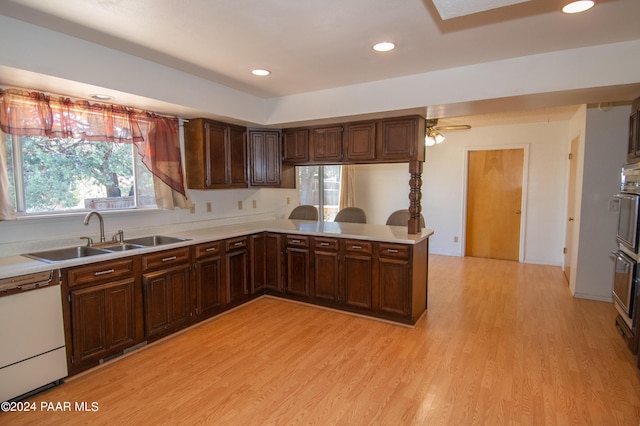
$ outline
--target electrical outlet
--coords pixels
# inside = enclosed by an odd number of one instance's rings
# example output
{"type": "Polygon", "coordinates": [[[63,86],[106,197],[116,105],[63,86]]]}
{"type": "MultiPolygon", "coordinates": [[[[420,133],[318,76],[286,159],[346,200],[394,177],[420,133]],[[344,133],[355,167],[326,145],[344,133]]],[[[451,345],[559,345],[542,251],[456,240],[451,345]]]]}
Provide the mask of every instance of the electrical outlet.
{"type": "Polygon", "coordinates": [[[252,200],[252,208],[256,209],[255,208],[257,207],[257,202],[256,200],[252,200]]]}
{"type": "Polygon", "coordinates": [[[190,208],[190,214],[195,214],[196,211],[195,204],[192,204],[190,208]]]}
{"type": "Polygon", "coordinates": [[[286,204],[289,205],[290,203],[290,197],[286,197],[286,204]]]}
{"type": "Polygon", "coordinates": [[[243,205],[242,201],[238,201],[238,210],[242,210],[243,209],[243,205]]]}
{"type": "Polygon", "coordinates": [[[459,239],[458,240],[458,236],[454,236],[453,241],[454,243],[458,243],[459,239]]]}
{"type": "Polygon", "coordinates": [[[212,212],[212,204],[211,202],[207,202],[206,205],[206,210],[208,213],[212,212]]]}

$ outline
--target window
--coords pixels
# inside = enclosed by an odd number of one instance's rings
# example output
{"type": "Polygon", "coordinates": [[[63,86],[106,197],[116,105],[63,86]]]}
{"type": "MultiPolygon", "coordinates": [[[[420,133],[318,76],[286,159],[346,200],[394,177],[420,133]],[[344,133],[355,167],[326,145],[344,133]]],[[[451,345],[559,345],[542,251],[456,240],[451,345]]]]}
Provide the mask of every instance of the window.
{"type": "Polygon", "coordinates": [[[319,220],[328,222],[333,221],[339,209],[341,174],[341,166],[336,165],[332,166],[304,166],[296,167],[298,180],[297,185],[300,195],[300,203],[304,205],[313,205],[317,207],[320,215],[319,220]]]}
{"type": "Polygon", "coordinates": [[[153,176],[143,164],[134,144],[128,143],[98,142],[69,138],[51,138],[40,136],[19,136],[6,134],[5,144],[10,192],[17,211],[22,214],[42,214],[91,210],[127,209],[156,206],[153,185],[153,176]]]}

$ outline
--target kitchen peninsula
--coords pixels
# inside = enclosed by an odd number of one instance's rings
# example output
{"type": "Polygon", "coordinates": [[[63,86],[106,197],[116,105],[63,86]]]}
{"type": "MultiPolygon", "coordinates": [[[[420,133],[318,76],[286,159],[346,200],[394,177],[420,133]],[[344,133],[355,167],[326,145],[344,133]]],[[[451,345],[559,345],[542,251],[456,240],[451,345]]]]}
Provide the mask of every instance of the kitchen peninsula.
{"type": "Polygon", "coordinates": [[[428,239],[434,232],[426,228],[416,234],[408,234],[407,227],[364,224],[286,220],[268,220],[179,232],[166,233],[184,240],[168,244],[131,249],[49,263],[15,255],[0,258],[0,279],[54,269],[60,271],[68,366],[71,375],[87,369],[130,348],[165,336],[263,295],[269,295],[405,324],[414,324],[427,308],[428,239]]]}

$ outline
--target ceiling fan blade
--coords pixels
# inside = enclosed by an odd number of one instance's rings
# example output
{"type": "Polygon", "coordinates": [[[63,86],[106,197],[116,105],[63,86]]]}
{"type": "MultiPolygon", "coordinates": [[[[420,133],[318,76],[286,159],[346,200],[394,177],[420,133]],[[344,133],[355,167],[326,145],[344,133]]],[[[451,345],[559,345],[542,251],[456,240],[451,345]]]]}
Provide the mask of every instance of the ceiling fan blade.
{"type": "Polygon", "coordinates": [[[441,126],[435,127],[435,129],[440,131],[459,130],[466,130],[471,129],[471,125],[450,125],[448,126],[441,126]]]}

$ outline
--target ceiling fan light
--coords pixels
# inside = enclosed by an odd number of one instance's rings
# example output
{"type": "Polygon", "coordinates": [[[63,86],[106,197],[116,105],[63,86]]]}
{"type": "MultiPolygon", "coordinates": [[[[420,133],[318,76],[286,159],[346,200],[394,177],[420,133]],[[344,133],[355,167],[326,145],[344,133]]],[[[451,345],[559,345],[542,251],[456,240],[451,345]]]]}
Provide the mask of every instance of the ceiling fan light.
{"type": "Polygon", "coordinates": [[[442,143],[445,139],[445,138],[441,133],[437,131],[432,128],[427,128],[427,132],[425,138],[425,145],[428,146],[434,146],[434,145],[442,143]]]}
{"type": "Polygon", "coordinates": [[[562,8],[562,12],[567,14],[571,14],[583,12],[593,7],[595,3],[593,0],[578,0],[569,3],[562,8]]]}

